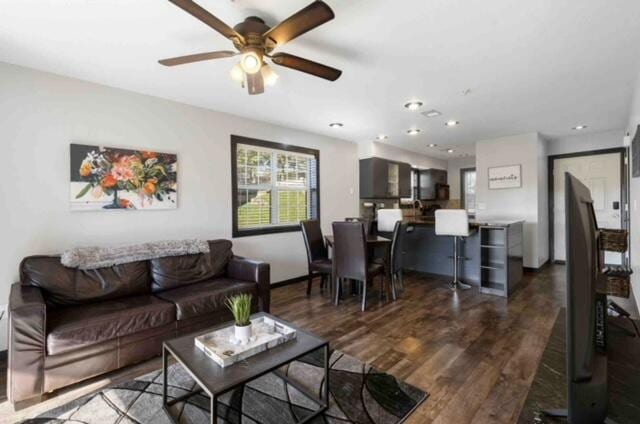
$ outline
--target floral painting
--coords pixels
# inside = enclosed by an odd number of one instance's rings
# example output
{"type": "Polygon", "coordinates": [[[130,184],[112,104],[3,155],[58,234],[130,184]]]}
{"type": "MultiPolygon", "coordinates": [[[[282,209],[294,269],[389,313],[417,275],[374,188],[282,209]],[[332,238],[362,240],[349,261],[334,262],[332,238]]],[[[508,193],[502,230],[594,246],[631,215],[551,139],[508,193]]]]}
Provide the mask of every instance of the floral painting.
{"type": "Polygon", "coordinates": [[[177,207],[177,155],[157,152],[75,144],[71,144],[70,152],[71,156],[70,164],[71,210],[146,209],[173,209],[177,207]]]}

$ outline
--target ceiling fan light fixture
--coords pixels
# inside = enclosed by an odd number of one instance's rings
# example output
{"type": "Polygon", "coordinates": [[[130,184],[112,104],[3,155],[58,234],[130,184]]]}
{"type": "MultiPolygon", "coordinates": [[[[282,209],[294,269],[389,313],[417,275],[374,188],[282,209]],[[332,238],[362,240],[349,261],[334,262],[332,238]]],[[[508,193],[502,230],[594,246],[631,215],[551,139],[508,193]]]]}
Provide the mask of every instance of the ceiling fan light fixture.
{"type": "Polygon", "coordinates": [[[407,134],[413,136],[418,134],[422,131],[420,129],[416,128],[412,128],[408,130],[407,129],[407,134]]]}
{"type": "Polygon", "coordinates": [[[245,73],[250,74],[254,74],[260,71],[262,64],[262,59],[257,52],[251,50],[243,53],[240,63],[242,68],[245,73]]]}
{"type": "Polygon", "coordinates": [[[262,66],[261,71],[265,85],[270,86],[271,86],[275,85],[279,77],[273,70],[271,67],[266,64],[262,66]]]}
{"type": "Polygon", "coordinates": [[[334,123],[329,124],[330,127],[336,129],[342,128],[343,126],[343,124],[338,122],[334,122],[334,123]]]}
{"type": "Polygon", "coordinates": [[[244,82],[245,76],[245,74],[240,64],[235,64],[232,68],[230,72],[230,76],[233,81],[240,83],[244,82]]]}

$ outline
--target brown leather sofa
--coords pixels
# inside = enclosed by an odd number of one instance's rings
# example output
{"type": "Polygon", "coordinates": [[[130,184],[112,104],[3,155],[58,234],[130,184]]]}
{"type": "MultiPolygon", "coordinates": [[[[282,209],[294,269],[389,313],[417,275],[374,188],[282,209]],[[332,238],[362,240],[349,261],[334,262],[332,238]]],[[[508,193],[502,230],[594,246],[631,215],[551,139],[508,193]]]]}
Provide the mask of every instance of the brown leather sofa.
{"type": "Polygon", "coordinates": [[[254,309],[269,312],[270,294],[269,264],[233,256],[229,240],[209,241],[210,253],[162,258],[85,271],[63,267],[58,256],[33,256],[25,258],[20,265],[20,282],[12,284],[9,305],[9,343],[8,398],[13,403],[46,393],[71,384],[160,354],[162,341],[180,334],[197,331],[233,319],[224,303],[226,297],[239,293],[253,293],[254,309]]]}

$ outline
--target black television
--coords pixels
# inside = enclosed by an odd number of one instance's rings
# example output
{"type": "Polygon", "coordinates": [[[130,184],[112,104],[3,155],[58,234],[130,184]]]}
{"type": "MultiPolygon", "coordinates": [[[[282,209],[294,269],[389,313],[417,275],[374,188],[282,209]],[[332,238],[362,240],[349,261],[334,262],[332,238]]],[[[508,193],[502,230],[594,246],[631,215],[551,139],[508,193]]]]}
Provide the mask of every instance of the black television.
{"type": "Polygon", "coordinates": [[[567,335],[566,343],[567,353],[568,409],[556,415],[566,415],[570,423],[579,424],[599,424],[606,421],[608,396],[607,387],[606,325],[607,305],[606,293],[602,289],[603,279],[601,257],[598,246],[598,230],[590,190],[576,178],[569,173],[565,173],[565,212],[567,303],[566,313],[567,335]]]}

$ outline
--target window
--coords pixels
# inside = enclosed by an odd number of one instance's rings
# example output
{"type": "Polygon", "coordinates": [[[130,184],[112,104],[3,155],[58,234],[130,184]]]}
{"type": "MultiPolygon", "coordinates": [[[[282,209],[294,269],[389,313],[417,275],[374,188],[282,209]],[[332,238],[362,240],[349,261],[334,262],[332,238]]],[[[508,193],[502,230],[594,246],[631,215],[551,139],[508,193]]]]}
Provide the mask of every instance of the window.
{"type": "Polygon", "coordinates": [[[299,221],[319,218],[319,152],[316,150],[231,135],[232,164],[233,222],[233,237],[237,237],[299,230],[299,221]]]}
{"type": "Polygon", "coordinates": [[[476,172],[475,168],[464,168],[460,170],[461,174],[461,207],[467,211],[471,215],[475,215],[476,209],[476,172]]]}

